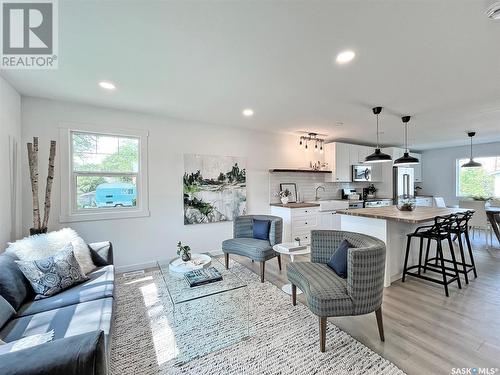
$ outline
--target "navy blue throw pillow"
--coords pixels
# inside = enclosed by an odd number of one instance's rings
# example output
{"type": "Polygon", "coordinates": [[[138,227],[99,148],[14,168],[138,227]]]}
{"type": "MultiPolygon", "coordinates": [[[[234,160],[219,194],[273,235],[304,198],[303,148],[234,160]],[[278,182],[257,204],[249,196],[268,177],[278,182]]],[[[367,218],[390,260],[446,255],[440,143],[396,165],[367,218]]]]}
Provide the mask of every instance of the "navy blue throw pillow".
{"type": "Polygon", "coordinates": [[[341,243],[337,249],[333,254],[327,264],[330,268],[334,270],[337,275],[343,278],[347,278],[347,257],[349,248],[353,247],[348,241],[344,239],[341,243]]]}
{"type": "Polygon", "coordinates": [[[265,240],[269,240],[270,221],[268,220],[262,220],[254,219],[253,222],[253,238],[258,239],[265,240]]]}

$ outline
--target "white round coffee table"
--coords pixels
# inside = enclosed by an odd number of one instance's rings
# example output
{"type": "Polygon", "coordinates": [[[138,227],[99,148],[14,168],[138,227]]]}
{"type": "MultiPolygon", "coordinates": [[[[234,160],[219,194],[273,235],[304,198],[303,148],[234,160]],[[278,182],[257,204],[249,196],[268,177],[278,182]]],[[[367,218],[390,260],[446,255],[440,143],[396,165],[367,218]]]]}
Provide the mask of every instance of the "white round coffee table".
{"type": "MultiPolygon", "coordinates": [[[[292,242],[289,243],[285,243],[279,244],[273,246],[273,250],[281,254],[290,256],[291,262],[295,262],[294,261],[295,256],[300,255],[305,255],[310,254],[311,250],[310,251],[310,246],[307,245],[307,247],[303,249],[295,250],[298,246],[297,246],[292,242]]],[[[287,284],[283,285],[282,290],[286,293],[290,295],[292,294],[292,283],[287,284]]],[[[301,289],[297,289],[297,294],[301,294],[303,292],[299,290],[301,289]]]]}
{"type": "Polygon", "coordinates": [[[184,273],[195,270],[209,267],[211,263],[211,258],[209,255],[198,253],[192,253],[190,261],[185,262],[180,258],[176,258],[170,261],[169,266],[169,270],[175,273],[183,274],[184,273]]]}

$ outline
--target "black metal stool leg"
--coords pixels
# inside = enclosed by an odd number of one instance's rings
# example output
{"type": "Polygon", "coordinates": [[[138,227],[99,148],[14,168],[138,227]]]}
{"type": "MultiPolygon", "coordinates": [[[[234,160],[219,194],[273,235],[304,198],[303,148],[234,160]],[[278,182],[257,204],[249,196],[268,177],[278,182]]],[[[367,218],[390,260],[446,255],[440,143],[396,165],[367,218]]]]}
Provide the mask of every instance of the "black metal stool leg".
{"type": "Polygon", "coordinates": [[[424,266],[423,272],[426,273],[427,269],[428,257],[429,257],[430,245],[430,241],[431,240],[427,239],[426,252],[424,266]]]}
{"type": "Polygon", "coordinates": [[[446,297],[449,297],[448,284],[447,285],[446,271],[444,263],[443,251],[442,250],[441,240],[437,238],[437,243],[436,254],[437,254],[436,258],[439,258],[441,264],[441,268],[445,293],[446,297]]]}
{"type": "Polygon", "coordinates": [[[418,270],[418,275],[421,275],[422,261],[423,243],[423,239],[424,238],[420,237],[419,246],[418,270]]]}
{"type": "Polygon", "coordinates": [[[469,284],[468,274],[466,266],[466,260],[463,247],[463,242],[461,237],[463,237],[460,235],[458,236],[459,248],[462,261],[463,271],[465,278],[466,285],[467,284],[469,284]]]}
{"type": "MultiPolygon", "coordinates": [[[[454,251],[453,243],[452,242],[451,235],[449,235],[448,238],[448,242],[450,249],[452,260],[453,266],[457,280],[458,285],[459,289],[462,289],[460,277],[459,275],[457,263],[454,251]]],[[[467,272],[465,272],[465,275],[467,279],[467,272]]]]}
{"type": "Polygon", "coordinates": [[[402,280],[402,282],[405,282],[405,277],[407,270],[409,253],[410,251],[411,241],[412,237],[411,236],[407,236],[407,244],[405,257],[403,273],[402,280]]]}
{"type": "Polygon", "coordinates": [[[474,277],[477,278],[477,273],[474,259],[472,249],[472,248],[470,241],[469,232],[468,228],[465,232],[465,237],[468,249],[471,262],[473,269],[474,277]]]}

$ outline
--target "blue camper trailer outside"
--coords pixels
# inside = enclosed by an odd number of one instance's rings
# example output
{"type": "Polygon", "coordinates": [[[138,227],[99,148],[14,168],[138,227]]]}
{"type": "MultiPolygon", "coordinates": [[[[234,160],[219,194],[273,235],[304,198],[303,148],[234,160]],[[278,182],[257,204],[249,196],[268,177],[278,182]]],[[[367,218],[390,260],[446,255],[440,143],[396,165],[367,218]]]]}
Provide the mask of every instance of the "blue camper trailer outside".
{"type": "Polygon", "coordinates": [[[105,183],[97,186],[95,194],[95,203],[98,208],[105,207],[131,207],[136,205],[137,190],[135,185],[128,183],[105,183]]]}

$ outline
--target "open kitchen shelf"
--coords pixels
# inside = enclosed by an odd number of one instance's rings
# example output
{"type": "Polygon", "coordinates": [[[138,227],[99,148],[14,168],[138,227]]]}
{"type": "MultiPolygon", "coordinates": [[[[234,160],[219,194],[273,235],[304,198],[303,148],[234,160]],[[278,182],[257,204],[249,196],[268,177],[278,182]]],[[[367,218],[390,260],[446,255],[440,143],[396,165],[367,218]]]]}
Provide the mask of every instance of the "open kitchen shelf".
{"type": "Polygon", "coordinates": [[[323,174],[327,173],[331,174],[332,172],[333,171],[326,170],[322,170],[302,169],[280,169],[276,168],[278,169],[269,169],[270,174],[271,173],[289,172],[296,173],[323,173],[323,174]]]}

